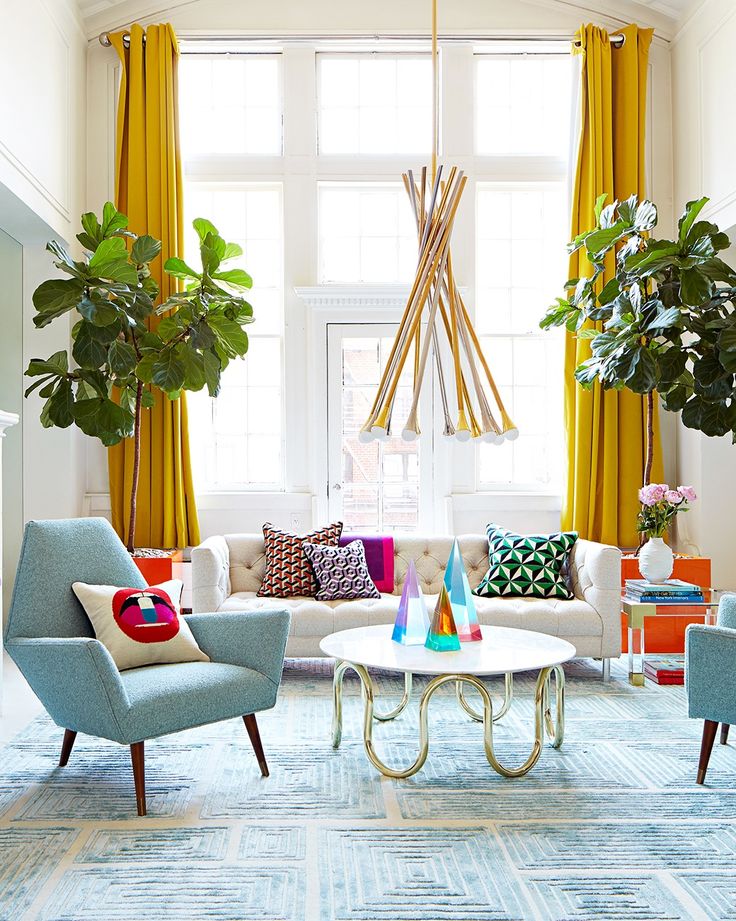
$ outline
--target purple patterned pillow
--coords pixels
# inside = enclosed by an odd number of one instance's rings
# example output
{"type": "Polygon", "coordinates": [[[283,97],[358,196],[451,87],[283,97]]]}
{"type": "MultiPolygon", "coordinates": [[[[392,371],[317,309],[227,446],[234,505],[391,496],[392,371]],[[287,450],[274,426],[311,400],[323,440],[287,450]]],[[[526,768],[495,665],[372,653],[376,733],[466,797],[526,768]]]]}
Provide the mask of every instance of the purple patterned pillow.
{"type": "Polygon", "coordinates": [[[315,596],[315,600],[346,600],[362,598],[380,598],[380,594],[371,578],[367,566],[364,546],[362,540],[355,540],[343,547],[328,546],[304,542],[302,547],[313,568],[319,588],[315,596]]]}

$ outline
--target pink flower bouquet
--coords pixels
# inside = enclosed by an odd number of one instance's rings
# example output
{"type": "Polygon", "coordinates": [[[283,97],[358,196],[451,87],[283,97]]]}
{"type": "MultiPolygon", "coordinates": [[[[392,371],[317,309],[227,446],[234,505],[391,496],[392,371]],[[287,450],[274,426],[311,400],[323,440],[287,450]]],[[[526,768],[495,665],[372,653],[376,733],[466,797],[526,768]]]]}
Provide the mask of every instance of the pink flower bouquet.
{"type": "Polygon", "coordinates": [[[637,530],[642,533],[648,538],[655,537],[662,537],[669,527],[670,523],[679,512],[688,510],[688,504],[697,498],[695,491],[692,486],[680,486],[672,489],[668,484],[649,484],[639,489],[639,497],[641,508],[637,520],[637,530]]]}

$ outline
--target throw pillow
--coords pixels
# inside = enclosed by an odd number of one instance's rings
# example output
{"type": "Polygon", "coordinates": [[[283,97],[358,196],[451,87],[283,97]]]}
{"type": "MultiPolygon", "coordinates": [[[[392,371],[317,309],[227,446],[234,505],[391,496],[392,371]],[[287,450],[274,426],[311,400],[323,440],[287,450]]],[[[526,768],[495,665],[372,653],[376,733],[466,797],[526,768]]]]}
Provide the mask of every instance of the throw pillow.
{"type": "Polygon", "coordinates": [[[366,562],[365,549],[362,540],[355,540],[343,547],[321,546],[313,543],[305,542],[303,546],[306,554],[311,563],[319,585],[319,589],[315,597],[319,600],[347,600],[361,598],[381,598],[380,594],[371,578],[366,562]]]}
{"type": "Polygon", "coordinates": [[[489,570],[475,591],[478,596],[519,596],[568,599],[573,597],[564,574],[564,566],[570,551],[577,540],[577,532],[559,532],[547,535],[521,535],[491,524],[487,528],[489,544],[489,570]]]}
{"type": "Polygon", "coordinates": [[[339,545],[343,547],[355,540],[362,540],[364,548],[368,571],[372,580],[379,592],[390,594],[394,592],[394,540],[392,535],[373,535],[347,534],[340,538],[339,545]]]}
{"type": "Polygon", "coordinates": [[[109,651],[119,670],[156,664],[198,661],[210,661],[197,644],[185,619],[181,617],[179,608],[183,584],[180,580],[170,580],[159,585],[142,588],[127,588],[74,582],[72,588],[90,620],[97,638],[109,651]]]}
{"type": "Polygon", "coordinates": [[[264,577],[257,595],[275,597],[314,596],[318,588],[312,569],[303,549],[304,542],[337,547],[342,531],[342,522],[338,522],[301,536],[275,527],[268,523],[263,526],[266,559],[264,577]]]}

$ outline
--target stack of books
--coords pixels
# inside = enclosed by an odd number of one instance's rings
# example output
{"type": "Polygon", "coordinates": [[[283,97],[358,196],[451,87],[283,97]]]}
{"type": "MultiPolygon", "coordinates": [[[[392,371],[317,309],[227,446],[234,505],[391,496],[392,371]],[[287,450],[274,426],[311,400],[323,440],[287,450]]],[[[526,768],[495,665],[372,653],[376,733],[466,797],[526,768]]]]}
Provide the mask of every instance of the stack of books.
{"type": "Polygon", "coordinates": [[[705,600],[700,586],[675,579],[671,579],[661,583],[651,583],[644,580],[634,580],[630,579],[625,581],[625,593],[628,600],[642,603],[659,604],[679,604],[683,605],[701,603],[705,600]]]}
{"type": "Polygon", "coordinates": [[[680,685],[684,684],[685,669],[683,656],[665,656],[661,657],[649,657],[644,660],[643,670],[646,678],[660,685],[680,685]]]}

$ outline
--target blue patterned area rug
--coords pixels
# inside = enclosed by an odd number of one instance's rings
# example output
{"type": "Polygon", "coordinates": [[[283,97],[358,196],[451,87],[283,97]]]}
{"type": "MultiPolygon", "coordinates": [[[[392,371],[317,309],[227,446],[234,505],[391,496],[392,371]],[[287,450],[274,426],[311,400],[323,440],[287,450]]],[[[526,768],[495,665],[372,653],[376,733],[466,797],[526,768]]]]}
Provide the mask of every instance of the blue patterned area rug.
{"type": "MultiPolygon", "coordinates": [[[[0,753],[0,917],[5,921],[343,921],[512,921],[518,919],[681,921],[688,919],[736,919],[736,745],[715,746],[706,788],[694,785],[701,725],[686,719],[682,687],[630,688],[618,662],[611,682],[603,685],[593,664],[581,660],[567,667],[567,734],[560,752],[547,747],[530,775],[514,781],[492,772],[482,751],[481,728],[462,713],[449,689],[434,696],[430,717],[432,742],[426,767],[408,781],[381,778],[365,758],[360,739],[361,709],[357,680],[346,677],[344,742],[337,752],[330,747],[331,689],[329,663],[288,663],[278,707],[258,717],[272,777],[262,780],[241,720],[152,741],[146,745],[149,817],[137,818],[128,749],[80,736],[66,769],[56,768],[62,732],[46,718],[39,718],[0,753]]],[[[507,765],[522,761],[530,750],[533,678],[517,679],[515,705],[494,731],[497,754],[507,765]]],[[[376,726],[378,750],[389,763],[410,763],[416,753],[417,709],[413,703],[396,722],[376,726]]],[[[402,684],[393,676],[377,678],[381,700],[397,702],[402,684]]]]}

